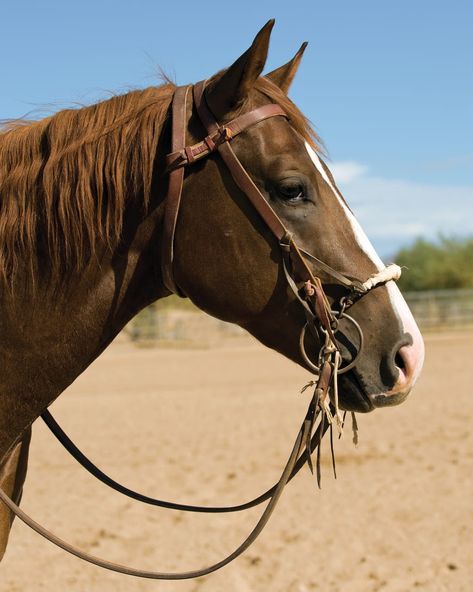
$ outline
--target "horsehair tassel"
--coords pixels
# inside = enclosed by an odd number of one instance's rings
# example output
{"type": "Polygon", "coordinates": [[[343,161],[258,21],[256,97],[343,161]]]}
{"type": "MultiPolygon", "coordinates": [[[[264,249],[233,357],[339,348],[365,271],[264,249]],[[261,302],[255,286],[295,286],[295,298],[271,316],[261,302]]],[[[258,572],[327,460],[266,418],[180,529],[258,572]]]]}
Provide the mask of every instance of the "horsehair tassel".
{"type": "Polygon", "coordinates": [[[354,412],[351,412],[352,420],[353,440],[354,445],[357,446],[359,441],[358,436],[358,426],[355,414],[354,412]]]}
{"type": "Polygon", "coordinates": [[[306,440],[304,443],[306,452],[307,462],[309,469],[313,475],[314,471],[311,455],[311,443],[312,435],[315,423],[319,414],[319,408],[315,398],[315,393],[311,402],[306,420],[308,422],[309,426],[307,430],[306,440]]]}
{"type": "Polygon", "coordinates": [[[331,450],[332,466],[333,470],[334,478],[337,479],[336,464],[334,448],[333,435],[333,427],[331,424],[330,429],[330,446],[331,450]]]}
{"type": "Polygon", "coordinates": [[[338,437],[340,439],[343,433],[343,430],[345,425],[345,421],[347,413],[346,409],[343,414],[342,419],[341,432],[338,437]]]}
{"type": "Polygon", "coordinates": [[[310,446],[311,442],[311,438],[313,426],[312,424],[313,420],[305,420],[310,424],[311,424],[307,429],[307,434],[305,444],[304,442],[307,460],[307,464],[311,473],[313,474],[314,472],[313,464],[312,462],[310,446]]]}
{"type": "Polygon", "coordinates": [[[309,388],[315,385],[316,384],[315,381],[311,380],[305,385],[301,388],[300,392],[301,394],[303,393],[309,388]]]}
{"type": "MultiPolygon", "coordinates": [[[[318,488],[321,489],[321,444],[322,440],[320,439],[317,449],[316,462],[316,477],[318,488]]],[[[320,423],[321,427],[321,433],[325,432],[324,431],[325,425],[325,419],[326,417],[324,413],[321,414],[321,419],[320,423]]]]}
{"type": "Polygon", "coordinates": [[[362,285],[363,290],[367,292],[369,291],[379,284],[383,284],[391,280],[397,281],[401,276],[402,271],[400,267],[395,264],[391,264],[375,274],[369,277],[362,285]]]}
{"type": "Polygon", "coordinates": [[[330,426],[334,423],[334,417],[331,410],[330,405],[330,401],[328,397],[327,397],[323,400],[322,405],[322,409],[325,414],[325,415],[330,426]]]}
{"type": "Polygon", "coordinates": [[[338,385],[338,369],[340,365],[341,357],[339,350],[336,350],[334,354],[333,371],[333,375],[332,379],[333,383],[334,407],[334,415],[339,436],[340,437],[343,432],[343,422],[339,408],[338,385]]]}

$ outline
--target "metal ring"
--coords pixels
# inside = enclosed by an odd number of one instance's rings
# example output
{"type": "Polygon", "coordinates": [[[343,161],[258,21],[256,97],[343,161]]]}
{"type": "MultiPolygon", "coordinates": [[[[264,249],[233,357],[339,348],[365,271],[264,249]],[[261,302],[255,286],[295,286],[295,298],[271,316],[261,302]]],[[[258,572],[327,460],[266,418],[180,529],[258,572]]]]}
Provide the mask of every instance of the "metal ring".
{"type": "Polygon", "coordinates": [[[356,362],[362,351],[364,346],[364,338],[361,326],[359,324],[353,317],[343,312],[339,316],[340,319],[344,318],[351,322],[354,326],[358,333],[360,342],[359,347],[354,357],[350,363],[345,366],[340,367],[338,370],[338,375],[346,372],[354,367],[356,362]]]}
{"type": "MultiPolygon", "coordinates": [[[[359,336],[359,340],[360,342],[356,354],[350,363],[345,366],[340,367],[338,370],[338,374],[342,374],[353,368],[364,347],[364,336],[360,325],[353,317],[345,313],[337,313],[336,311],[332,311],[334,315],[338,315],[339,319],[345,319],[353,324],[359,336]]],[[[311,370],[315,371],[317,374],[320,370],[320,367],[316,365],[311,361],[306,352],[304,343],[308,322],[306,322],[302,329],[299,342],[301,354],[304,360],[311,370]]],[[[334,335],[338,332],[337,330],[334,335]]]]}
{"type": "Polygon", "coordinates": [[[299,341],[300,351],[304,360],[311,370],[313,370],[317,375],[320,371],[320,367],[315,365],[310,359],[307,354],[305,348],[304,342],[306,331],[309,323],[307,320],[301,331],[300,337],[299,341]]]}

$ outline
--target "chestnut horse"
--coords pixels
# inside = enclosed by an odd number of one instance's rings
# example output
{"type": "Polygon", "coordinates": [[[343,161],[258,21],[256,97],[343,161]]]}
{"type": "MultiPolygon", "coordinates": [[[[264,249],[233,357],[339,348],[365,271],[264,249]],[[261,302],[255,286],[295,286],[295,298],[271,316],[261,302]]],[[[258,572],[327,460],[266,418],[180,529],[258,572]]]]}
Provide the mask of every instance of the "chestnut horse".
{"type": "MultiPolygon", "coordinates": [[[[163,220],[169,181],[165,157],[171,150],[171,104],[176,86],[169,84],[128,93],[88,107],[63,111],[40,121],[11,124],[0,135],[0,360],[0,486],[18,504],[26,472],[31,424],[100,354],[133,316],[150,303],[171,294],[164,281],[161,260],[163,220]]],[[[384,268],[336,186],[320,155],[320,144],[304,116],[286,96],[305,48],[305,43],[290,62],[262,77],[273,20],[257,34],[250,48],[227,69],[210,78],[205,89],[205,101],[217,120],[224,123],[267,103],[279,104],[287,117],[271,117],[251,126],[232,140],[233,149],[260,192],[302,248],[349,277],[368,278],[384,268]]],[[[298,342],[306,319],[294,292],[288,288],[278,242],[236,183],[217,152],[187,167],[174,240],[173,278],[179,292],[208,314],[243,327],[262,343],[307,368],[298,342]]],[[[418,329],[394,281],[388,281],[353,305],[350,313],[363,330],[364,347],[352,369],[339,377],[340,406],[347,410],[365,412],[404,401],[421,370],[424,346],[418,329]]],[[[186,142],[193,145],[207,134],[189,100],[186,142]]],[[[338,301],[345,289],[330,275],[317,270],[330,302],[338,301]]],[[[0,557],[4,553],[12,521],[11,512],[0,503],[0,557]]],[[[353,356],[352,335],[347,329],[341,353],[346,360],[353,356]]],[[[312,336],[311,352],[315,356],[322,345],[312,336]]]]}

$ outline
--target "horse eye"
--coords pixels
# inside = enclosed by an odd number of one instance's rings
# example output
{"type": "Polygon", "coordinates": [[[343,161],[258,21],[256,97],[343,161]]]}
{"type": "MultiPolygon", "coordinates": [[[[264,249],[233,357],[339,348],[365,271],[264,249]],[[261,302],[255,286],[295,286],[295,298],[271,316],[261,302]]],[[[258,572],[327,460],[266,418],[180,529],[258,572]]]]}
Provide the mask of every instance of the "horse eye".
{"type": "Polygon", "coordinates": [[[278,188],[278,192],[281,198],[285,201],[295,203],[295,202],[302,201],[306,198],[304,186],[300,183],[296,182],[296,183],[285,184],[281,184],[278,188]]]}

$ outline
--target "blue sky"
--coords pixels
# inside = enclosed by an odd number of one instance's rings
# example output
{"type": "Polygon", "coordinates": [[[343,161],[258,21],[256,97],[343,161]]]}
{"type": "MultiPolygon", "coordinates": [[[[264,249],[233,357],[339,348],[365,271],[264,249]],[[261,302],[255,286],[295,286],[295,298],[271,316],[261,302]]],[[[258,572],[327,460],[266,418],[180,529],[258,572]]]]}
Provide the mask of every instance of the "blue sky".
{"type": "Polygon", "coordinates": [[[237,3],[182,1],[178,2],[89,0],[78,2],[44,0],[40,2],[18,0],[14,2],[2,2],[0,13],[0,61],[1,67],[0,118],[19,117],[34,109],[36,117],[75,103],[91,103],[114,92],[156,84],[159,65],[180,83],[195,82],[230,64],[248,46],[257,30],[270,18],[276,18],[268,70],[288,60],[305,39],[310,42],[290,95],[310,119],[325,141],[338,182],[372,240],[384,256],[421,235],[434,238],[439,232],[462,235],[473,234],[473,34],[473,3],[468,1],[400,0],[396,2],[357,0],[282,2],[241,0],[237,3]]]}

